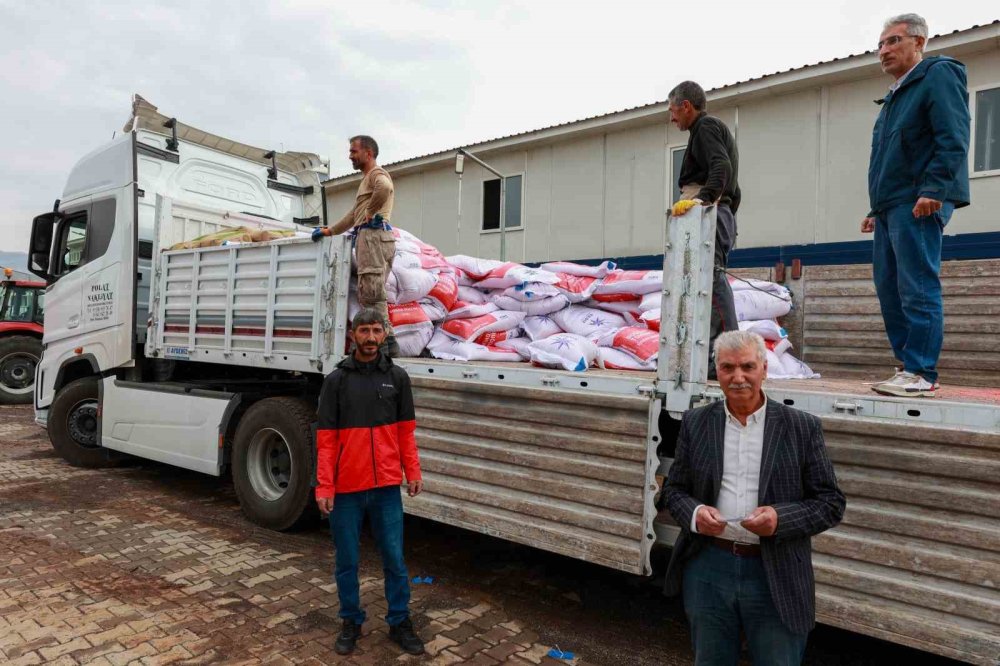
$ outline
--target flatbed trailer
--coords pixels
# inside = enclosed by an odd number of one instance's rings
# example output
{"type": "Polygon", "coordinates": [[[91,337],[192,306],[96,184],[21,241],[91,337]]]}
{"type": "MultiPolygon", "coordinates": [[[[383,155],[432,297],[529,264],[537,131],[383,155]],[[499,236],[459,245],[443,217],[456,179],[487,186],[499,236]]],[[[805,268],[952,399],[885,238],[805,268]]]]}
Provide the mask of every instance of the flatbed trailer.
{"type": "MultiPolygon", "coordinates": [[[[116,183],[120,191],[143,190],[148,222],[141,230],[135,210],[119,214],[111,244],[122,266],[139,266],[145,289],[130,280],[112,280],[118,327],[135,331],[134,345],[84,367],[79,357],[108,336],[100,332],[59,339],[60,356],[43,356],[36,402],[37,422],[47,426],[55,447],[74,464],[101,464],[121,452],[215,475],[232,474],[242,508],[253,521],[281,530],[310,517],[314,468],[312,427],[320,384],[346,351],[351,251],[344,237],[299,238],[188,249],[169,249],[176,241],[229,226],[295,229],[290,220],[265,218],[186,199],[182,191],[161,186],[139,169],[116,183]],[[144,242],[152,248],[145,266],[134,250],[144,242]]],[[[463,363],[421,358],[398,360],[412,376],[426,492],[403,503],[406,512],[640,575],[650,575],[652,547],[671,543],[678,529],[654,509],[659,480],[670,467],[678,418],[689,408],[722,398],[720,390],[705,379],[714,210],[699,207],[680,218],[667,218],[659,364],[656,372],[590,370],[578,373],[531,367],[522,363],[463,363]]],[[[936,401],[879,397],[857,383],[825,381],[767,381],[768,396],[819,416],[849,505],[842,525],[814,539],[819,621],[976,663],[994,664],[1000,652],[1000,522],[997,518],[1000,463],[1000,405],[991,389],[944,389],[936,401]]],[[[70,200],[35,226],[54,225],[57,240],[78,202],[70,200]]],[[[45,268],[58,262],[57,248],[45,248],[44,232],[33,232],[33,259],[51,249],[45,268]]],[[[243,173],[270,181],[261,165],[243,165],[243,173]]],[[[176,158],[183,169],[188,148],[180,141],[176,158]]],[[[135,159],[135,137],[131,155],[119,145],[116,159],[135,159]]],[[[85,159],[70,178],[79,179],[89,166],[85,159]]],[[[50,292],[67,278],[58,276],[50,292]]]]}

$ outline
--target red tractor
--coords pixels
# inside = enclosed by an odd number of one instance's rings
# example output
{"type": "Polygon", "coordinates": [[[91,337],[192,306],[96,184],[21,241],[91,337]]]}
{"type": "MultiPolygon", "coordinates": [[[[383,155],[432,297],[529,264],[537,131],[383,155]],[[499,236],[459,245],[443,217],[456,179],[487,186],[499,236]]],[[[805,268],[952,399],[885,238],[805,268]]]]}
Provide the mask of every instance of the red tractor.
{"type": "Polygon", "coordinates": [[[0,404],[15,404],[32,403],[36,367],[42,354],[43,320],[43,306],[45,283],[12,279],[13,271],[7,268],[0,283],[0,404]]]}

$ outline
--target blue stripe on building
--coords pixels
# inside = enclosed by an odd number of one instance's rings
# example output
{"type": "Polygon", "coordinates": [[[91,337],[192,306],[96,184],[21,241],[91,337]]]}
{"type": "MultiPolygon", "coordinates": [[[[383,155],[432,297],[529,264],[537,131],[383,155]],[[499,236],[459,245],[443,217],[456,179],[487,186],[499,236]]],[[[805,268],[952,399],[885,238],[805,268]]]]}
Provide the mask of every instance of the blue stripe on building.
{"type": "MultiPolygon", "coordinates": [[[[771,267],[780,261],[789,266],[794,259],[800,259],[803,265],[838,265],[871,263],[872,241],[853,241],[737,249],[730,254],[729,267],[734,268],[771,267]]],[[[942,260],[1000,259],[1000,231],[947,235],[943,238],[942,260]]],[[[652,270],[662,268],[663,254],[606,258],[615,261],[619,268],[630,270],[652,270]]],[[[571,260],[586,265],[597,265],[606,259],[591,258],[571,260]]]]}

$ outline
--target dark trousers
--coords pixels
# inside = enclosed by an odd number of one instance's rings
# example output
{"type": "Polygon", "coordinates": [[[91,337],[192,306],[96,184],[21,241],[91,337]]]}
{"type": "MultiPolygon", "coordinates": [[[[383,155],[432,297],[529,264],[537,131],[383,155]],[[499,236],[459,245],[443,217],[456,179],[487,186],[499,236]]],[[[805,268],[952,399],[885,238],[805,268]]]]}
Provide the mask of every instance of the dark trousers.
{"type": "Polygon", "coordinates": [[[943,341],[943,309],[940,271],[943,230],[954,209],[953,203],[945,203],[939,211],[930,216],[914,219],[911,204],[897,206],[877,215],[874,233],[873,254],[873,275],[887,335],[895,357],[906,371],[919,375],[932,384],[938,379],[937,364],[943,341]]]}
{"type": "Polygon", "coordinates": [[[720,333],[738,329],[733,294],[726,275],[723,271],[728,265],[728,255],[734,247],[737,233],[735,218],[728,205],[718,205],[714,259],[714,275],[711,306],[710,335],[710,359],[714,359],[714,342],[720,333]]]}
{"type": "Polygon", "coordinates": [[[742,557],[708,545],[685,566],[683,581],[683,599],[690,626],[696,666],[736,666],[741,656],[741,629],[746,637],[753,665],[798,666],[802,662],[808,634],[794,634],[783,624],[771,597],[766,575],[761,558],[742,557]]]}
{"type": "Polygon", "coordinates": [[[403,510],[399,486],[389,486],[360,492],[337,494],[329,518],[331,532],[336,550],[336,563],[335,574],[340,604],[339,617],[361,624],[367,617],[360,604],[360,589],[358,575],[361,527],[367,514],[382,559],[387,607],[386,621],[391,627],[409,618],[408,606],[410,598],[408,574],[403,555],[403,510]]]}

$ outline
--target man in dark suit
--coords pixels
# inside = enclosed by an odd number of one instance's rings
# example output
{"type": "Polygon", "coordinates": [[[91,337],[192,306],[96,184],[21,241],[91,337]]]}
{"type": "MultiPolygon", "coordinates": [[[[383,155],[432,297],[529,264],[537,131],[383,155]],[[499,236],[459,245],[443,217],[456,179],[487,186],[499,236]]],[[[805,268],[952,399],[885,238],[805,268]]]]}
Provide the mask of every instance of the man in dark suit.
{"type": "Polygon", "coordinates": [[[735,331],[721,333],[715,343],[715,363],[725,400],[687,412],[682,422],[674,460],[664,491],[665,504],[681,528],[668,569],[665,591],[670,596],[682,589],[698,665],[735,665],[739,659],[741,629],[745,634],[754,664],[783,665],[801,664],[808,633],[815,624],[815,596],[810,537],[839,524],[846,504],[827,454],[820,419],[767,399],[761,387],[767,371],[765,344],[757,334],[735,331]]]}

